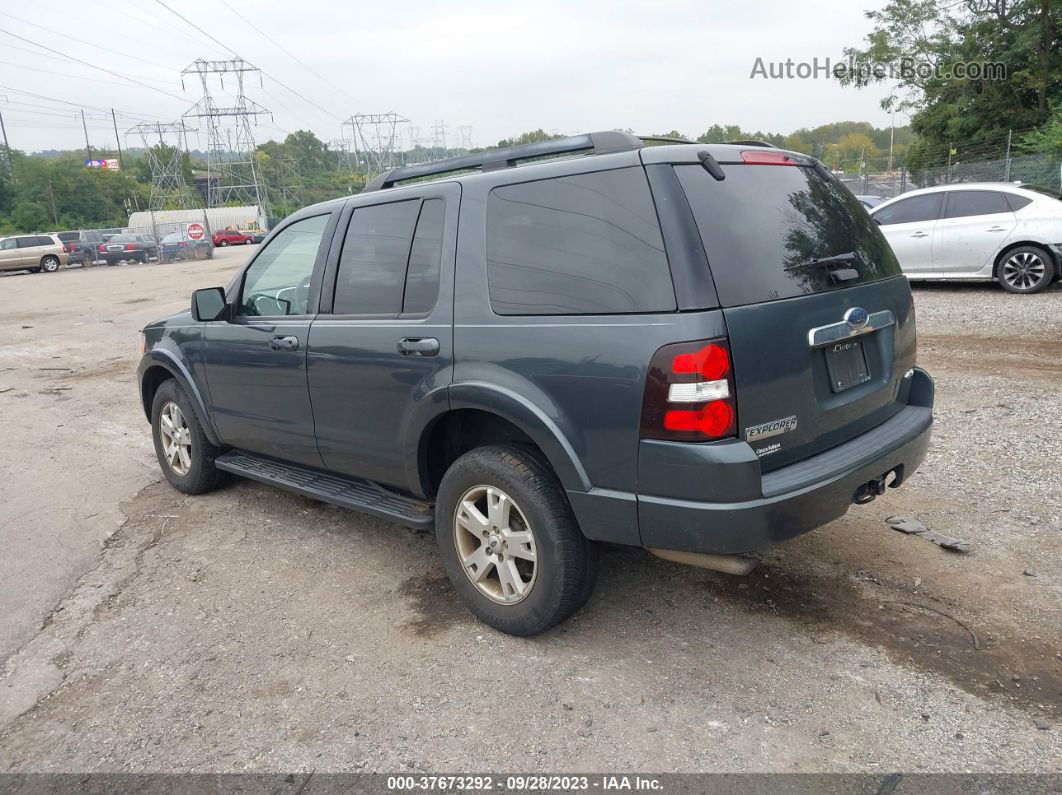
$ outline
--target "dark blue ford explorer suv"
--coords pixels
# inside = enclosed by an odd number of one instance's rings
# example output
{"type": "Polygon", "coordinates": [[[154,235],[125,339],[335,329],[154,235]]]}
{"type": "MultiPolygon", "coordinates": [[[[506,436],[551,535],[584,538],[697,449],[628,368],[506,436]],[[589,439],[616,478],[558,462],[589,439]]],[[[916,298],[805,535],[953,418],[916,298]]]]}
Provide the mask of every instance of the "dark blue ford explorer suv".
{"type": "Polygon", "coordinates": [[[653,145],[623,132],[603,132],[396,169],[375,178],[360,195],[303,209],[280,223],[229,286],[195,291],[190,310],[145,327],[139,384],[161,468],[173,487],[190,494],[206,492],[232,473],[415,527],[434,527],[445,570],[468,607],[489,625],[518,636],[541,632],[572,616],[589,598],[597,574],[597,541],[639,546],[675,560],[729,571],[744,567],[738,555],[813,529],[904,481],[922,461],[930,438],[933,380],[916,365],[915,319],[910,288],[884,238],[853,196],[815,159],[754,143],[653,145]]]}

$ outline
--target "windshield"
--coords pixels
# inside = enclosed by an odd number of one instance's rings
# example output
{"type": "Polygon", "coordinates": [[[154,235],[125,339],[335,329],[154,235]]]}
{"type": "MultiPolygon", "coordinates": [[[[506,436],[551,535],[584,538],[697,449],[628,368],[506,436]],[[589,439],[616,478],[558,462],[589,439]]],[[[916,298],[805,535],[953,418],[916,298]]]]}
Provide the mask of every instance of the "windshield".
{"type": "Polygon", "coordinates": [[[680,165],[675,168],[693,210],[722,306],[737,306],[850,287],[900,275],[900,267],[887,241],[856,198],[842,184],[810,167],[767,165],[727,165],[725,181],[717,181],[699,165],[680,165]]]}

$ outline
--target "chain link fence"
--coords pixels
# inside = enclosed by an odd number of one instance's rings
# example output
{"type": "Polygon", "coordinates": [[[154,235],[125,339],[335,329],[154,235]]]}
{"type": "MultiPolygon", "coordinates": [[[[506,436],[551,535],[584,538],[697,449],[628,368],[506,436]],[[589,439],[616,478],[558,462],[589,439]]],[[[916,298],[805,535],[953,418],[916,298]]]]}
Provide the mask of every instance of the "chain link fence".
{"type": "Polygon", "coordinates": [[[968,162],[957,162],[947,166],[911,171],[903,170],[840,178],[854,194],[877,196],[887,199],[915,189],[948,184],[978,182],[1019,182],[1047,189],[1056,195],[1062,194],[1062,158],[1046,154],[1030,154],[997,159],[968,162]]]}

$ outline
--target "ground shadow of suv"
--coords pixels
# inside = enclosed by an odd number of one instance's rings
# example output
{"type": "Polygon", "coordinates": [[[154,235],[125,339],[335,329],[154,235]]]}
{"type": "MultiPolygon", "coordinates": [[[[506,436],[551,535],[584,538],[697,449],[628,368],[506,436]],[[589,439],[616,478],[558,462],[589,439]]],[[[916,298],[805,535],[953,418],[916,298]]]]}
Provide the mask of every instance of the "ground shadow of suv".
{"type": "Polygon", "coordinates": [[[732,557],[803,533],[903,482],[923,460],[930,436],[933,383],[915,364],[915,324],[910,290],[887,243],[853,196],[815,159],[754,144],[648,146],[631,135],[611,131],[398,169],[376,178],[360,195],[307,208],[286,219],[227,287],[196,291],[191,310],[146,327],[139,385],[161,468],[171,485],[190,494],[212,489],[226,471],[416,527],[434,527],[445,571],[474,614],[502,631],[523,636],[547,630],[579,609],[591,594],[597,571],[597,541],[636,545],[684,562],[730,570],[744,565],[732,557]]]}

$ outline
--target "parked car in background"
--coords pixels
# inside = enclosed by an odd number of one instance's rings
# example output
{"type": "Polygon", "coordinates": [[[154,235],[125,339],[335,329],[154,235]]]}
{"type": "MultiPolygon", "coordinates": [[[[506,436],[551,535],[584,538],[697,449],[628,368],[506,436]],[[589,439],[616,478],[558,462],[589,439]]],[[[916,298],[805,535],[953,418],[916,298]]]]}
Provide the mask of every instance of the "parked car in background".
{"type": "Polygon", "coordinates": [[[86,266],[90,265],[97,261],[98,245],[105,241],[105,236],[98,230],[71,230],[57,233],[57,237],[63,242],[69,257],[70,263],[86,266]]]}
{"type": "MultiPolygon", "coordinates": [[[[647,145],[629,133],[609,131],[396,168],[371,180],[361,194],[302,209],[282,222],[228,286],[195,291],[189,310],[149,324],[143,331],[139,392],[163,474],[176,489],[192,494],[210,491],[226,471],[435,533],[444,568],[459,596],[489,625],[517,636],[541,632],[568,618],[587,601],[595,584],[599,542],[644,546],[664,558],[730,571],[747,571],[751,561],[731,557],[808,532],[906,482],[927,454],[932,424],[934,382],[917,364],[912,291],[884,237],[852,194],[813,157],[752,144],[647,145]]],[[[391,577],[406,576],[403,561],[384,561],[391,577]]]]}
{"type": "Polygon", "coordinates": [[[1062,273],[1062,201],[1047,193],[1009,183],[969,183],[939,186],[909,192],[883,203],[872,210],[871,216],[880,226],[908,278],[914,280],[938,280],[997,281],[1008,292],[1030,294],[1044,289],[1062,273]]]}
{"type": "Polygon", "coordinates": [[[262,243],[267,234],[261,231],[253,230],[247,233],[253,237],[252,242],[256,244],[262,243]]]}
{"type": "Polygon", "coordinates": [[[209,258],[213,257],[214,246],[210,239],[205,237],[198,239],[191,239],[186,230],[171,233],[164,236],[159,243],[159,256],[160,262],[165,263],[182,260],[209,258]]]}
{"type": "Polygon", "coordinates": [[[69,262],[69,256],[63,243],[56,235],[21,235],[0,238],[0,271],[27,270],[34,272],[54,272],[69,262]]]}
{"type": "Polygon", "coordinates": [[[213,238],[213,242],[214,246],[222,247],[232,245],[244,245],[256,242],[253,233],[240,230],[225,229],[214,233],[213,238]]]}
{"type": "Polygon", "coordinates": [[[105,242],[97,245],[97,257],[103,260],[109,265],[116,265],[123,261],[133,261],[143,263],[159,257],[159,245],[150,235],[132,234],[118,234],[109,236],[105,242]]]}
{"type": "Polygon", "coordinates": [[[856,199],[868,209],[872,209],[885,201],[884,197],[873,195],[860,195],[856,194],[856,199]]]}

